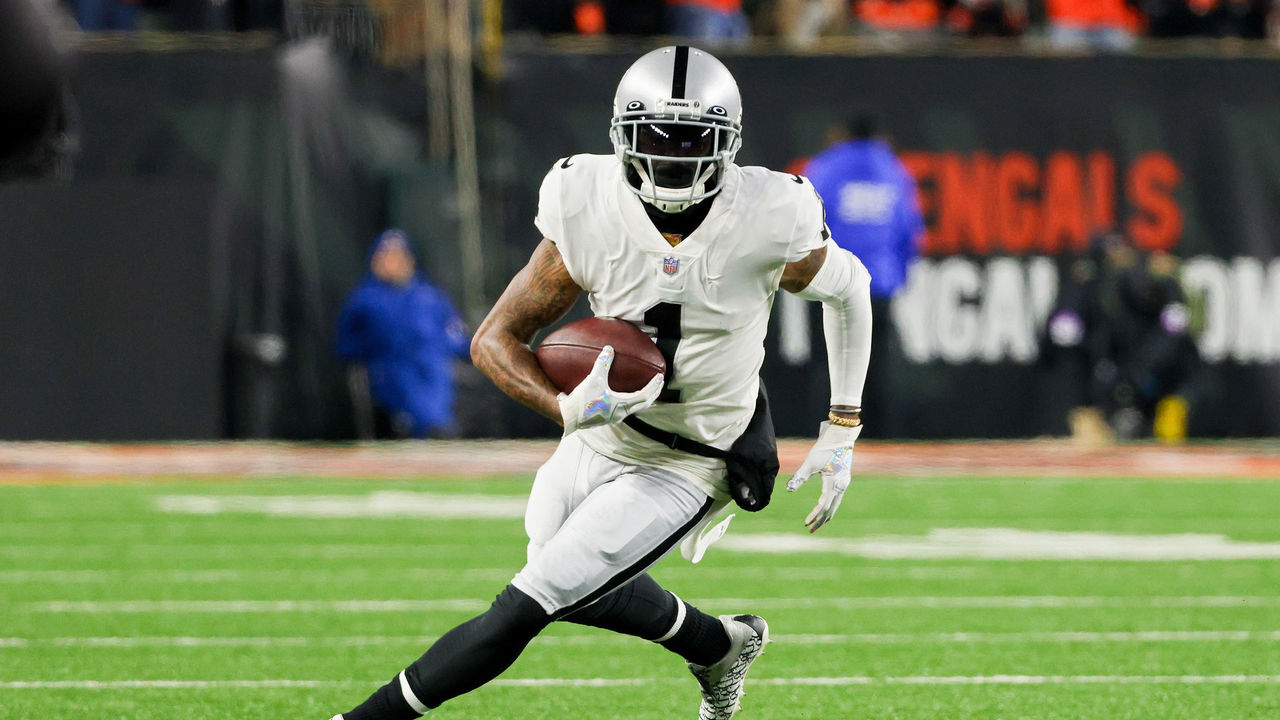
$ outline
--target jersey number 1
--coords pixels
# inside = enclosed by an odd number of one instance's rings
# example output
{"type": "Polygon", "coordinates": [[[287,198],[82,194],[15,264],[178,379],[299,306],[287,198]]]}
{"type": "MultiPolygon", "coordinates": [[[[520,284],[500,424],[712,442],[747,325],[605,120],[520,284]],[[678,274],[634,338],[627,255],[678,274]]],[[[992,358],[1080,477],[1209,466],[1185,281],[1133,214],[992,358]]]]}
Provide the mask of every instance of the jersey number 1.
{"type": "Polygon", "coordinates": [[[682,306],[675,303],[661,302],[646,310],[643,316],[644,324],[653,328],[656,344],[663,356],[666,364],[665,386],[658,398],[659,402],[676,403],[682,402],[680,391],[671,387],[677,376],[675,364],[675,357],[678,345],[681,339],[681,320],[682,306]]]}

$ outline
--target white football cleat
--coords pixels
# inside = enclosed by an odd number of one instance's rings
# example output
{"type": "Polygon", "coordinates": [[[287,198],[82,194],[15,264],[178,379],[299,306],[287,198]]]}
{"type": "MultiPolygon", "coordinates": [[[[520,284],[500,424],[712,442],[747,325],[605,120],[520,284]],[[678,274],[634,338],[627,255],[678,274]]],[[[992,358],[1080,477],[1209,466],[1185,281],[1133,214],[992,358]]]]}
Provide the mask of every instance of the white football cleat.
{"type": "Polygon", "coordinates": [[[699,720],[729,720],[738,711],[744,692],[745,677],[751,663],[763,653],[764,647],[769,641],[768,626],[764,619],[754,615],[722,615],[718,617],[730,637],[730,648],[723,659],[713,665],[704,667],[689,663],[688,667],[701,686],[702,694],[699,716],[699,720]]]}

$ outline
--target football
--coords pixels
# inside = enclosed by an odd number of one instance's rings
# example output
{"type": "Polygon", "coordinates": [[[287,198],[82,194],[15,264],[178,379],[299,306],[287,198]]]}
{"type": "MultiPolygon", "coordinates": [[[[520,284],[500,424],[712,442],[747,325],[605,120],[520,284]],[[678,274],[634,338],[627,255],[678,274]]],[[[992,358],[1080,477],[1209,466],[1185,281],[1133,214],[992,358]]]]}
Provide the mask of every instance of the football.
{"type": "Polygon", "coordinates": [[[609,375],[609,386],[620,393],[641,390],[657,374],[666,374],[666,361],[654,341],[634,324],[620,319],[591,317],[567,324],[548,334],[539,345],[535,353],[540,366],[560,391],[569,393],[589,374],[596,359],[605,345],[614,347],[615,356],[609,375]]]}

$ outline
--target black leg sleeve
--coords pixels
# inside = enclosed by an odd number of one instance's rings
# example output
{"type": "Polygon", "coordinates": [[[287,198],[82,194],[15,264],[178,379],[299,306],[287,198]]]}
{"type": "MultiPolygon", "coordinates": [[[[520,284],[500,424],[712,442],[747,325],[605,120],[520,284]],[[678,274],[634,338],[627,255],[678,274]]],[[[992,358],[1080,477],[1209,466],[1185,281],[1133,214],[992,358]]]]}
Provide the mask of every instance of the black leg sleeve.
{"type": "MultiPolygon", "coordinates": [[[[404,676],[409,689],[422,707],[433,708],[456,696],[469,692],[495,678],[512,664],[531,640],[551,622],[551,618],[537,602],[512,586],[507,586],[488,611],[454,628],[441,637],[417,660],[404,670],[404,676]]],[[[401,720],[418,716],[417,712],[403,713],[412,704],[405,700],[398,676],[359,706],[343,716],[345,720],[401,720]]]]}
{"type": "Polygon", "coordinates": [[[436,707],[449,699],[471,691],[498,676],[512,664],[531,640],[551,622],[551,618],[536,601],[510,585],[496,599],[489,611],[447,632],[421,657],[405,670],[409,686],[426,707],[436,707]]]}
{"type": "Polygon", "coordinates": [[[660,586],[651,576],[645,573],[597,601],[563,618],[566,621],[613,631],[652,641],[658,641],[664,647],[699,665],[709,665],[719,660],[729,650],[729,640],[719,620],[678,599],[660,586]],[[684,613],[679,612],[683,603],[684,613]]]}
{"type": "Polygon", "coordinates": [[[561,619],[577,624],[600,628],[649,640],[655,640],[670,631],[677,616],[677,600],[672,594],[665,590],[648,574],[644,573],[628,583],[607,594],[597,601],[574,612],[561,619]]]}

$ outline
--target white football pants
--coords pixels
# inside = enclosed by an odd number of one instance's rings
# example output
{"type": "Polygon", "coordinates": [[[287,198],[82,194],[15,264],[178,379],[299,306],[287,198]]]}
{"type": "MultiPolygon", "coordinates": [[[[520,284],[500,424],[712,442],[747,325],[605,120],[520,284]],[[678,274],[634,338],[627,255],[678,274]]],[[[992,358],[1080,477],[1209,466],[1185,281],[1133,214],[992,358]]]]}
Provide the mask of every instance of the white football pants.
{"type": "Polygon", "coordinates": [[[524,519],[528,538],[527,563],[511,583],[538,602],[549,614],[560,617],[591,603],[645,571],[678,545],[712,509],[713,500],[687,480],[662,468],[623,464],[595,452],[573,434],[562,440],[551,458],[537,472],[524,519]]]}

